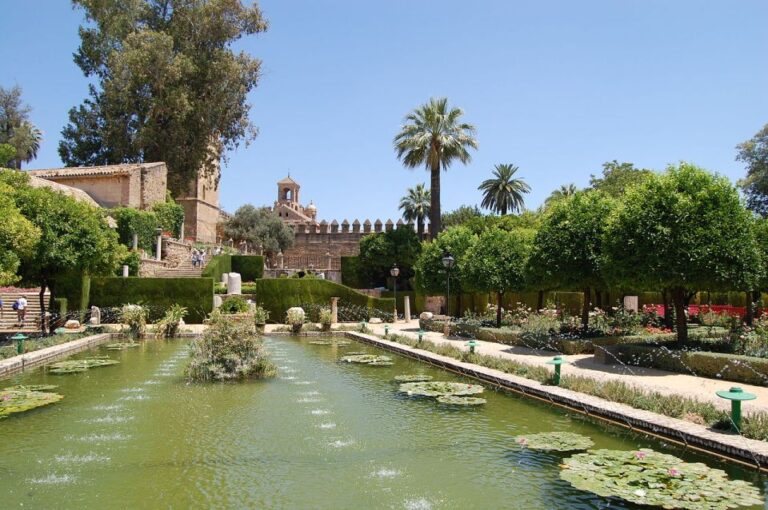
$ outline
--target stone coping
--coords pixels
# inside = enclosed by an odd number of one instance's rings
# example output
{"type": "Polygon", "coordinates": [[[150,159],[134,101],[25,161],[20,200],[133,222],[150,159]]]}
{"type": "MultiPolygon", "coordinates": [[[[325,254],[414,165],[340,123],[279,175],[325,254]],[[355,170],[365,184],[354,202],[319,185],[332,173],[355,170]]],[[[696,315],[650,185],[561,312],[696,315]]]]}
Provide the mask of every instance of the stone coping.
{"type": "Polygon", "coordinates": [[[673,418],[555,386],[545,385],[533,380],[458,360],[376,337],[368,334],[346,331],[344,336],[435,365],[462,375],[474,378],[502,389],[519,393],[624,427],[659,437],[689,448],[717,456],[768,472],[768,442],[745,438],[741,436],[712,430],[704,426],[673,418]]]}

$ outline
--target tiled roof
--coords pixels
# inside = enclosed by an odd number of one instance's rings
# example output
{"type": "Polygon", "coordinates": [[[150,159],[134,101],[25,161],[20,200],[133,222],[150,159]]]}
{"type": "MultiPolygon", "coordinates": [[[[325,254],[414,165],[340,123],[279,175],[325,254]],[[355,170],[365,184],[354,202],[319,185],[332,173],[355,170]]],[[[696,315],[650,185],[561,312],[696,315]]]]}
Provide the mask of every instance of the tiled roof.
{"type": "Polygon", "coordinates": [[[115,175],[126,175],[141,169],[146,169],[155,167],[161,165],[166,165],[162,162],[157,162],[153,163],[147,163],[125,164],[87,167],[72,167],[34,170],[27,172],[31,175],[43,178],[55,178],[78,177],[92,176],[115,175]]]}
{"type": "Polygon", "coordinates": [[[279,183],[276,184],[292,184],[297,185],[299,184],[295,181],[289,176],[287,176],[287,177],[277,182],[279,183]]]}

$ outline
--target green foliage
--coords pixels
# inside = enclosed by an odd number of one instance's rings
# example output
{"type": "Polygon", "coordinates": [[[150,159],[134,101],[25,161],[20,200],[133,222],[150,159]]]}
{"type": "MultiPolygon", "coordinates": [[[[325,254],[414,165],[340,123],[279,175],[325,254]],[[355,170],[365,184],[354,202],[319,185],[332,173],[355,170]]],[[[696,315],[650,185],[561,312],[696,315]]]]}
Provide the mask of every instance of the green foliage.
{"type": "Polygon", "coordinates": [[[478,235],[488,230],[499,229],[507,231],[515,231],[532,240],[542,221],[542,214],[535,211],[525,211],[516,215],[511,215],[497,216],[493,215],[481,216],[476,216],[465,221],[461,224],[478,235]]]}
{"type": "Polygon", "coordinates": [[[182,234],[181,229],[184,222],[184,210],[182,206],[176,203],[169,192],[165,202],[158,202],[152,206],[152,211],[155,215],[157,219],[158,225],[164,232],[170,232],[173,238],[180,239],[182,234]]]}
{"type": "Polygon", "coordinates": [[[493,172],[494,178],[485,180],[477,189],[483,192],[483,198],[481,206],[505,216],[508,212],[519,212],[524,210],[524,199],[523,195],[530,192],[530,186],[519,178],[514,178],[514,174],[520,169],[513,164],[496,164],[493,172]]]}
{"type": "Polygon", "coordinates": [[[155,325],[155,333],[157,337],[164,338],[172,338],[177,335],[180,324],[188,312],[186,308],[177,304],[174,304],[166,310],[165,315],[155,325]]]}
{"type": "Polygon", "coordinates": [[[39,390],[35,387],[14,386],[0,390],[0,419],[7,418],[9,415],[22,412],[39,407],[55,403],[63,399],[63,395],[52,393],[45,390],[54,388],[57,386],[41,386],[39,390]]]}
{"type": "Polygon", "coordinates": [[[392,358],[385,355],[363,354],[356,355],[347,355],[340,358],[340,362],[379,366],[383,366],[383,364],[392,364],[392,358]]]}
{"type": "Polygon", "coordinates": [[[394,302],[390,299],[376,298],[362,294],[350,288],[327,280],[317,279],[261,279],[254,283],[254,292],[256,301],[267,310],[272,318],[282,319],[288,309],[295,306],[314,305],[328,306],[332,297],[340,297],[339,307],[347,306],[360,307],[368,319],[375,310],[392,311],[394,302]]]}
{"type": "Polygon", "coordinates": [[[269,311],[265,309],[261,306],[256,306],[253,312],[254,320],[255,324],[260,325],[266,324],[269,319],[269,315],[270,315],[269,311]]]}
{"type": "Polygon", "coordinates": [[[209,326],[201,337],[194,340],[191,345],[192,359],[186,370],[187,377],[192,381],[218,381],[256,379],[274,377],[277,373],[277,368],[267,357],[264,351],[263,342],[253,329],[252,324],[230,318],[215,311],[211,316],[209,326]]]}
{"type": "Polygon", "coordinates": [[[119,361],[110,359],[108,356],[98,356],[81,359],[62,361],[54,363],[48,366],[48,374],[64,375],[85,372],[92,368],[116,365],[120,363],[119,361]]]}
{"type": "Polygon", "coordinates": [[[30,106],[22,104],[20,87],[16,86],[8,90],[0,87],[0,148],[0,166],[7,165],[15,169],[21,169],[21,163],[30,161],[36,157],[42,141],[42,133],[29,120],[30,106]]]}
{"type": "Polygon", "coordinates": [[[127,265],[129,269],[129,276],[138,276],[139,271],[141,262],[141,257],[139,253],[134,251],[129,251],[125,256],[118,264],[118,268],[114,275],[117,276],[122,276],[122,266],[127,265]]]}
{"type": "Polygon", "coordinates": [[[768,123],[752,138],[742,143],[737,146],[737,160],[746,164],[747,174],[745,178],[739,181],[739,185],[744,191],[747,196],[748,208],[764,217],[768,216],[768,123]]]}
{"type": "Polygon", "coordinates": [[[412,188],[408,188],[407,193],[400,201],[399,208],[402,212],[402,216],[406,223],[415,223],[417,227],[417,231],[419,239],[423,239],[425,219],[429,217],[431,197],[430,191],[421,183],[412,188]]]}
{"type": "Polygon", "coordinates": [[[590,181],[590,188],[600,191],[613,198],[618,198],[622,196],[632,187],[641,184],[653,174],[652,170],[644,169],[636,169],[632,163],[625,162],[621,163],[615,160],[603,164],[602,178],[591,174],[590,181]]]}
{"type": "Polygon", "coordinates": [[[341,283],[346,286],[357,289],[366,287],[363,278],[361,277],[362,269],[359,257],[355,256],[341,256],[341,283]]]}
{"type": "Polygon", "coordinates": [[[649,449],[642,449],[638,451],[624,451],[600,449],[574,455],[564,460],[561,478],[580,490],[591,492],[605,498],[616,497],[635,504],[675,509],[704,510],[724,510],[740,506],[763,505],[763,499],[757,486],[741,480],[730,480],[726,472],[718,469],[711,468],[702,463],[689,463],[671,455],[659,453],[649,449]]]}
{"type": "Polygon", "coordinates": [[[442,222],[443,228],[447,229],[453,227],[466,225],[471,220],[478,218],[484,218],[483,214],[477,206],[462,205],[456,209],[442,215],[442,222]]]}
{"type": "Polygon", "coordinates": [[[424,244],[420,255],[414,267],[416,275],[416,285],[419,290],[428,293],[445,293],[447,289],[447,271],[442,262],[442,258],[446,252],[450,252],[456,261],[456,265],[451,271],[451,294],[459,294],[464,288],[464,278],[461,270],[465,255],[476,239],[476,235],[464,227],[453,227],[439,234],[434,241],[424,244]]]}
{"type": "Polygon", "coordinates": [[[483,393],[484,389],[481,385],[454,382],[436,381],[425,381],[423,382],[410,382],[401,384],[398,391],[409,396],[437,397],[444,396],[466,396],[483,393]]]}
{"type": "Polygon", "coordinates": [[[360,242],[359,266],[364,283],[371,287],[387,286],[391,268],[396,264],[400,270],[398,279],[399,283],[406,282],[414,275],[413,267],[421,251],[421,244],[417,234],[409,228],[400,228],[385,232],[369,234],[363,237],[360,242]]]}
{"type": "Polygon", "coordinates": [[[145,307],[134,304],[126,304],[121,308],[120,317],[121,323],[128,326],[129,330],[129,338],[134,339],[135,340],[144,334],[146,329],[147,311],[145,307]]]}
{"type": "Polygon", "coordinates": [[[209,278],[128,278],[100,277],[90,279],[90,304],[101,307],[121,307],[125,304],[132,303],[138,303],[148,307],[149,311],[149,319],[153,321],[161,317],[169,307],[177,304],[186,308],[189,312],[189,323],[201,323],[211,311],[213,307],[213,281],[209,278]]]}
{"type": "Polygon", "coordinates": [[[4,167],[8,165],[8,164],[12,159],[15,156],[16,152],[15,148],[11,145],[6,143],[0,143],[0,167],[4,167]]]}
{"type": "Polygon", "coordinates": [[[263,32],[268,27],[257,5],[244,6],[242,1],[174,3],[172,8],[154,0],[138,0],[127,3],[121,0],[76,0],[74,5],[83,8],[87,24],[80,29],[81,43],[75,55],[75,62],[94,83],[90,88],[90,98],[69,112],[69,123],[63,130],[58,152],[67,166],[105,164],[144,161],[162,161],[167,162],[169,186],[176,196],[185,193],[201,169],[210,171],[217,167],[221,154],[254,137],[255,129],[249,121],[247,97],[258,81],[260,62],[246,53],[235,53],[231,46],[242,37],[263,32]]]}
{"type": "Polygon", "coordinates": [[[110,210],[109,214],[114,218],[117,224],[117,232],[121,243],[127,247],[132,247],[133,235],[137,235],[138,248],[151,253],[156,249],[155,246],[157,237],[156,230],[159,224],[156,214],[150,211],[144,211],[128,207],[121,207],[110,210]]]}
{"type": "Polygon", "coordinates": [[[221,282],[221,274],[232,272],[232,255],[228,254],[220,254],[212,257],[209,262],[203,270],[201,274],[204,277],[210,277],[217,283],[221,282]]]}
{"type": "MultiPolygon", "coordinates": [[[[40,231],[34,224],[24,217],[11,196],[14,189],[12,177],[12,170],[6,170],[0,169],[0,173],[9,178],[0,180],[0,227],[0,286],[16,283],[20,279],[16,274],[22,259],[32,255],[41,235],[40,231]]],[[[23,174],[16,179],[26,181],[27,176],[23,174]]]]}
{"type": "Polygon", "coordinates": [[[572,197],[574,195],[577,193],[578,189],[575,184],[571,183],[566,185],[562,185],[551,193],[545,200],[543,205],[543,209],[547,208],[555,202],[572,197]]]}
{"type": "Polygon", "coordinates": [[[244,313],[248,311],[248,304],[245,298],[241,296],[231,296],[223,301],[219,309],[223,314],[233,314],[244,313]]]}
{"type": "Polygon", "coordinates": [[[516,444],[524,448],[543,451],[550,451],[567,452],[571,451],[586,450],[595,445],[592,439],[586,436],[570,432],[547,432],[543,433],[519,435],[512,438],[516,444]]]}
{"type": "Polygon", "coordinates": [[[223,226],[224,236],[233,240],[236,246],[243,240],[255,247],[261,245],[265,252],[275,254],[280,251],[284,251],[293,245],[294,233],[271,209],[264,207],[258,208],[249,204],[239,207],[231,217],[227,219],[223,226]]]}
{"type": "Polygon", "coordinates": [[[408,169],[423,166],[430,172],[431,179],[430,192],[430,232],[433,237],[441,232],[440,177],[441,170],[447,170],[456,159],[465,165],[471,161],[469,149],[477,149],[478,144],[475,138],[475,129],[473,125],[460,121],[464,110],[449,107],[447,98],[432,99],[406,116],[403,126],[392,142],[398,157],[408,169]]]}
{"type": "Polygon", "coordinates": [[[231,255],[231,272],[239,273],[241,275],[242,281],[253,281],[263,277],[264,267],[264,260],[263,256],[255,255],[231,255]]]}

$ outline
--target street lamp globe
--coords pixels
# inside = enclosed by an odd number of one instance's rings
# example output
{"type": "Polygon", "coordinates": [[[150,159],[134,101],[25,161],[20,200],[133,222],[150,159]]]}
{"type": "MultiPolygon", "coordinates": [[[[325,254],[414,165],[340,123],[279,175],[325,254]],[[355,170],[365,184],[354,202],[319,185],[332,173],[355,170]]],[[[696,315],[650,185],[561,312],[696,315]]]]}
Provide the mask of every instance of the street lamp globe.
{"type": "Polygon", "coordinates": [[[455,264],[455,260],[453,256],[448,252],[446,252],[442,259],[443,266],[448,269],[449,269],[453,268],[455,264]]]}
{"type": "Polygon", "coordinates": [[[394,264],[390,271],[391,276],[395,277],[395,278],[399,276],[400,271],[396,264],[394,264]]]}

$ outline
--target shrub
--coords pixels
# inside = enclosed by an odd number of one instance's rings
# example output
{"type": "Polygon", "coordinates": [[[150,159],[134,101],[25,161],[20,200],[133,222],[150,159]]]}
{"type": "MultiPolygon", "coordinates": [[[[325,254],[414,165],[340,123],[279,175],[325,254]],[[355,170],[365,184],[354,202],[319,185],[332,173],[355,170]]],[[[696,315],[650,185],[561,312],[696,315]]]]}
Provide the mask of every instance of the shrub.
{"type": "Polygon", "coordinates": [[[363,284],[363,279],[361,276],[361,271],[359,257],[355,256],[350,256],[348,257],[341,257],[341,279],[343,285],[353,288],[363,288],[367,286],[363,284]]]}
{"type": "Polygon", "coordinates": [[[275,365],[269,361],[264,352],[263,343],[253,330],[252,325],[235,320],[218,312],[211,313],[209,326],[201,337],[191,343],[192,359],[186,370],[187,377],[193,381],[219,381],[274,377],[277,371],[275,365]]]}
{"type": "Polygon", "coordinates": [[[322,327],[323,331],[327,331],[331,329],[332,321],[332,311],[328,308],[323,308],[320,312],[319,317],[319,321],[322,327]]]}
{"type": "Polygon", "coordinates": [[[213,278],[214,282],[221,283],[221,274],[232,272],[232,255],[228,254],[221,254],[212,257],[209,262],[203,270],[200,276],[213,278]]]}
{"type": "Polygon", "coordinates": [[[228,314],[232,314],[243,313],[247,312],[249,307],[246,299],[241,296],[231,296],[222,302],[220,309],[221,313],[228,314]]]}
{"type": "Polygon", "coordinates": [[[145,333],[146,325],[147,311],[143,306],[132,304],[127,304],[122,307],[120,315],[121,323],[127,325],[129,328],[129,336],[133,339],[138,338],[145,333]]]}
{"type": "Polygon", "coordinates": [[[256,306],[253,313],[255,323],[258,325],[266,324],[269,319],[269,311],[265,309],[261,306],[256,306]]]}
{"type": "Polygon", "coordinates": [[[163,318],[156,323],[156,337],[169,338],[175,337],[178,332],[179,326],[184,317],[187,315],[187,309],[177,304],[173,304],[166,312],[163,318]]]}
{"type": "Polygon", "coordinates": [[[549,314],[537,314],[529,317],[527,321],[522,325],[519,337],[523,345],[533,348],[540,348],[550,345],[552,337],[559,332],[560,326],[560,321],[555,317],[549,314]]]}
{"type": "Polygon", "coordinates": [[[252,281],[260,279],[263,277],[264,265],[264,260],[263,256],[255,255],[231,255],[231,262],[231,272],[239,273],[241,275],[242,281],[252,281]]]}

